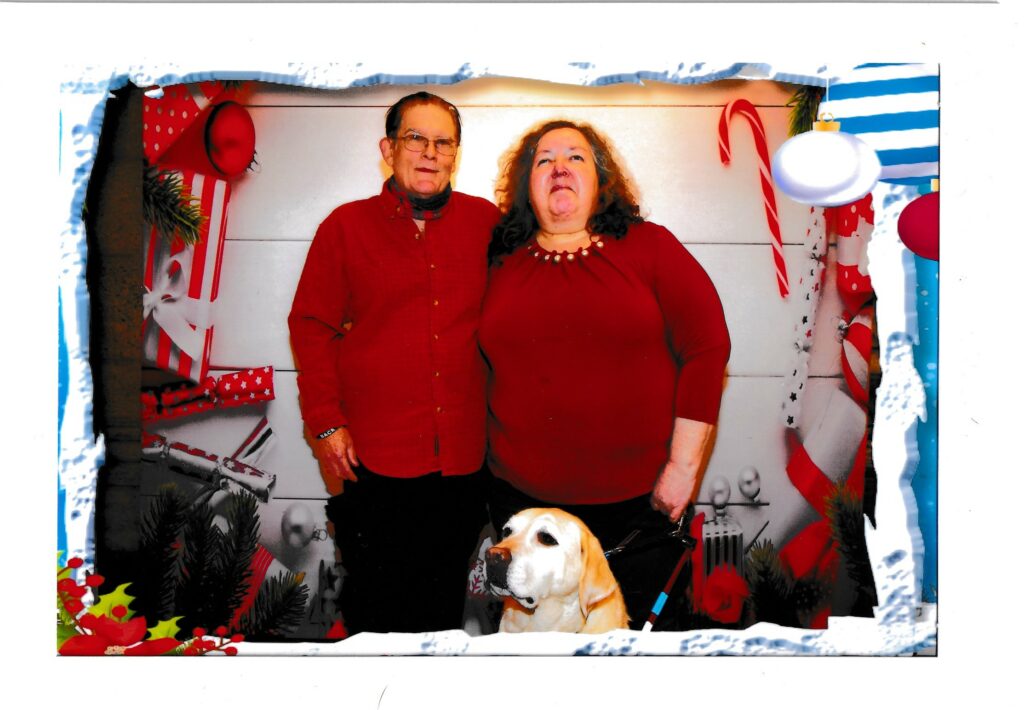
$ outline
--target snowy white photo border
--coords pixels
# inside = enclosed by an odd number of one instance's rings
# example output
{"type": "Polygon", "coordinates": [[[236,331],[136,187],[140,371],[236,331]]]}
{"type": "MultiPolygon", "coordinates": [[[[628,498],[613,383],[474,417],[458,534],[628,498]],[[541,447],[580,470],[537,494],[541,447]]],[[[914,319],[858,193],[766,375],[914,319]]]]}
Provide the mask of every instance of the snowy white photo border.
{"type": "MultiPolygon", "coordinates": [[[[879,600],[874,618],[832,617],[827,630],[810,630],[760,623],[743,630],[698,630],[689,632],[644,634],[622,630],[596,638],[566,634],[533,634],[472,637],[461,631],[426,634],[363,634],[337,643],[238,644],[242,655],[459,655],[528,654],[551,655],[609,654],[616,655],[904,655],[935,649],[936,637],[935,610],[920,603],[921,558],[923,551],[917,524],[917,509],[910,483],[916,464],[915,420],[923,407],[923,395],[910,348],[916,334],[913,261],[895,234],[897,216],[904,205],[917,194],[912,189],[880,182],[873,192],[876,218],[875,235],[869,246],[872,282],[878,297],[878,340],[882,345],[883,391],[878,393],[872,451],[878,480],[875,529],[865,521],[865,532],[879,600]]],[[[62,83],[60,101],[61,124],[60,181],[71,215],[62,232],[60,282],[61,321],[68,352],[68,396],[60,438],[59,480],[65,497],[64,525],[68,556],[94,557],[93,523],[97,471],[102,463],[103,439],[92,440],[91,402],[92,390],[88,359],[88,295],[85,288],[86,238],[80,214],[96,152],[107,94],[130,83],[140,86],[167,85],[218,79],[252,80],[312,88],[341,89],[375,85],[446,85],[481,77],[521,78],[584,86],[655,81],[679,84],[702,84],[725,79],[770,80],[822,86],[849,71],[853,65],[672,62],[637,70],[635,65],[606,62],[576,62],[539,66],[521,62],[418,62],[398,59],[321,65],[263,62],[255,71],[217,71],[172,63],[118,70],[88,69],[62,83]]]]}

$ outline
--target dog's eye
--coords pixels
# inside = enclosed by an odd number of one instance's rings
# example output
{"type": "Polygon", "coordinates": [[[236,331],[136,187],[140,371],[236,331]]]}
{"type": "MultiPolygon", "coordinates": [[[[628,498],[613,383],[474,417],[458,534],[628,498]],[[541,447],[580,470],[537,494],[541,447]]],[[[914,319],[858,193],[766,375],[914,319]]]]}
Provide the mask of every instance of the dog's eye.
{"type": "Polygon", "coordinates": [[[504,539],[508,537],[512,534],[512,530],[510,526],[507,525],[502,528],[501,533],[501,538],[504,539]]]}
{"type": "Polygon", "coordinates": [[[552,535],[547,532],[542,530],[537,533],[537,539],[540,544],[547,546],[557,546],[558,542],[552,535]]]}

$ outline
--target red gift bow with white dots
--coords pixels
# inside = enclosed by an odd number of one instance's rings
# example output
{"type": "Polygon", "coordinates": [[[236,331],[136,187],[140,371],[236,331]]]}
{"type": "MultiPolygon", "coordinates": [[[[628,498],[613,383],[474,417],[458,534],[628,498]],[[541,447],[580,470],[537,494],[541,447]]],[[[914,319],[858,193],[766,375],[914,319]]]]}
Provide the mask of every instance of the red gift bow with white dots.
{"type": "Polygon", "coordinates": [[[141,395],[142,409],[142,418],[144,422],[164,420],[187,416],[214,409],[236,407],[274,399],[273,374],[272,365],[225,374],[218,377],[208,376],[199,385],[179,384],[144,389],[141,395]]]}

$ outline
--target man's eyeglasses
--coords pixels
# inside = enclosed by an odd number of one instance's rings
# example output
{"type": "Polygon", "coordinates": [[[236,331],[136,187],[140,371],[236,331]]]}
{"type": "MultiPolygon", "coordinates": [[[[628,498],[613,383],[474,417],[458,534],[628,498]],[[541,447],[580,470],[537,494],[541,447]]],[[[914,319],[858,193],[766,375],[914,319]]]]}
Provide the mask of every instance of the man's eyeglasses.
{"type": "Polygon", "coordinates": [[[431,141],[431,140],[416,133],[409,133],[399,138],[407,150],[413,152],[424,152],[432,141],[438,154],[446,156],[450,156],[454,155],[458,147],[456,140],[452,138],[442,138],[431,141]]]}

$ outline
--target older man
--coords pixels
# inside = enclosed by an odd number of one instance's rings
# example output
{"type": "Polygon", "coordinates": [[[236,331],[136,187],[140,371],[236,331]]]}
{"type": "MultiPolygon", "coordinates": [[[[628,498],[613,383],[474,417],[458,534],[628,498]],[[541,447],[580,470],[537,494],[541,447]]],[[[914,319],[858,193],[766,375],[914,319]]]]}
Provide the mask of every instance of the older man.
{"type": "Polygon", "coordinates": [[[297,363],[301,411],[330,498],[327,509],[347,574],[340,604],[349,631],[427,631],[460,627],[469,560],[486,517],[481,474],[485,445],[485,367],[477,346],[478,319],[486,281],[487,243],[499,214],[489,201],[452,191],[451,178],[461,137],[459,110],[436,95],[420,92],[402,98],[387,111],[380,152],[393,173],[376,196],[338,206],[321,225],[312,242],[288,320],[297,363]]]}

